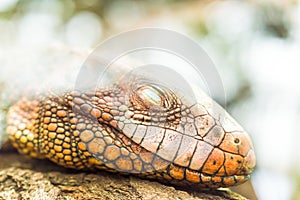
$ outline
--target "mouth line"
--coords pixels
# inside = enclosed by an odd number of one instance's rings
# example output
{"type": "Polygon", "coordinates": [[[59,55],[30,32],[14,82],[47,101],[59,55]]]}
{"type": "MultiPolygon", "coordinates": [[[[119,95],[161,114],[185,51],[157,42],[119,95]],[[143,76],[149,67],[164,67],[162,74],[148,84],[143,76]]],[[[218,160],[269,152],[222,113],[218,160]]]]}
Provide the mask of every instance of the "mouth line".
{"type": "Polygon", "coordinates": [[[250,174],[238,174],[228,175],[222,176],[214,174],[210,174],[203,172],[198,171],[183,167],[173,163],[170,165],[173,165],[175,167],[183,169],[183,170],[198,174],[201,179],[201,176],[203,176],[211,178],[218,178],[225,179],[232,178],[237,181],[235,182],[237,183],[244,180],[248,180],[250,178],[250,174]]]}

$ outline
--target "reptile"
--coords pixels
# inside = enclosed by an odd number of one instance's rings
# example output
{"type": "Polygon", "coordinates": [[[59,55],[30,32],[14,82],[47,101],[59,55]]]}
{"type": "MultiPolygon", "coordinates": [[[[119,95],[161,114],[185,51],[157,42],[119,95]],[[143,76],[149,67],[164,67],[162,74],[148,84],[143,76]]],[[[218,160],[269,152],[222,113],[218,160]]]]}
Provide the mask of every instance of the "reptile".
{"type": "Polygon", "coordinates": [[[81,170],[92,170],[97,169],[126,174],[133,174],[140,177],[154,180],[173,185],[197,188],[211,188],[228,187],[240,184],[248,180],[254,168],[256,163],[253,145],[247,133],[228,113],[209,97],[199,90],[196,101],[191,101],[179,95],[174,91],[158,83],[142,80],[124,84],[115,84],[109,87],[98,88],[92,91],[82,91],[76,90],[57,93],[51,91],[33,96],[25,95],[10,107],[7,116],[7,132],[12,145],[21,153],[34,158],[47,159],[63,167],[81,170]]]}

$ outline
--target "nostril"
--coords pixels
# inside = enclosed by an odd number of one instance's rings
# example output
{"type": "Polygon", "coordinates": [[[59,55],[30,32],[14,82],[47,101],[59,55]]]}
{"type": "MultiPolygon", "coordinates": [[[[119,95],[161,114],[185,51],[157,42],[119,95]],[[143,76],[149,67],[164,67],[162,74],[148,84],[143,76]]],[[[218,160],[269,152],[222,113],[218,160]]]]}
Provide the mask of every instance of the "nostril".
{"type": "Polygon", "coordinates": [[[239,144],[240,143],[240,139],[239,138],[235,138],[234,141],[235,144],[239,144]]]}

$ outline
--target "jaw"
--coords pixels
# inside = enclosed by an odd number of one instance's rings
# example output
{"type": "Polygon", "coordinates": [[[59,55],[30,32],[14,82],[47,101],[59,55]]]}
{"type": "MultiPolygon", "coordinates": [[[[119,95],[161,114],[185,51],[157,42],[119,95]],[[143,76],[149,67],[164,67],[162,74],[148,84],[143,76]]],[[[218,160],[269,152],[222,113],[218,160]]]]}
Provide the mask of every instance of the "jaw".
{"type": "Polygon", "coordinates": [[[222,171],[222,167],[219,167],[219,169],[216,173],[210,172],[203,172],[203,170],[193,170],[188,167],[184,167],[176,164],[176,162],[171,162],[164,159],[159,156],[154,154],[141,146],[137,145],[121,132],[113,128],[112,129],[113,133],[121,139],[125,144],[128,143],[129,147],[139,146],[139,151],[135,151],[136,148],[132,148],[133,152],[137,154],[137,156],[142,157],[143,166],[149,165],[149,168],[145,167],[143,171],[131,171],[130,173],[143,178],[152,179],[158,180],[163,183],[183,187],[189,187],[197,189],[204,188],[212,188],[229,187],[241,184],[247,181],[250,177],[250,175],[245,173],[251,172],[243,170],[244,166],[247,163],[245,159],[242,165],[235,171],[227,174],[222,171]],[[143,161],[148,159],[146,158],[150,158],[153,157],[152,161],[147,163],[143,161]]]}
{"type": "Polygon", "coordinates": [[[250,179],[250,175],[248,174],[226,175],[208,174],[201,172],[178,166],[174,164],[172,164],[166,169],[167,174],[169,174],[171,179],[167,182],[175,185],[184,186],[182,187],[189,186],[195,188],[210,188],[229,187],[238,185],[243,183],[250,179]]]}

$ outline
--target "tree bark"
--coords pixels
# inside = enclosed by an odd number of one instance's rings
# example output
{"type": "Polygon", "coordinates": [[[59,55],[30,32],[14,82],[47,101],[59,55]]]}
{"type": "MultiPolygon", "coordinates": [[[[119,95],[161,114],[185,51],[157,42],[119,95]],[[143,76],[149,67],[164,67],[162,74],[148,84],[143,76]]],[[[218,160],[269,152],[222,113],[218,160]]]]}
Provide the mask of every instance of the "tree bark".
{"type": "Polygon", "coordinates": [[[46,160],[39,160],[26,157],[15,152],[7,151],[9,152],[0,152],[0,199],[89,199],[164,199],[212,199],[216,200],[233,199],[245,199],[245,198],[228,190],[202,191],[191,191],[175,188],[171,186],[167,186],[154,181],[145,180],[130,176],[123,176],[118,174],[108,173],[103,171],[93,172],[75,171],[58,166],[46,160]]]}

